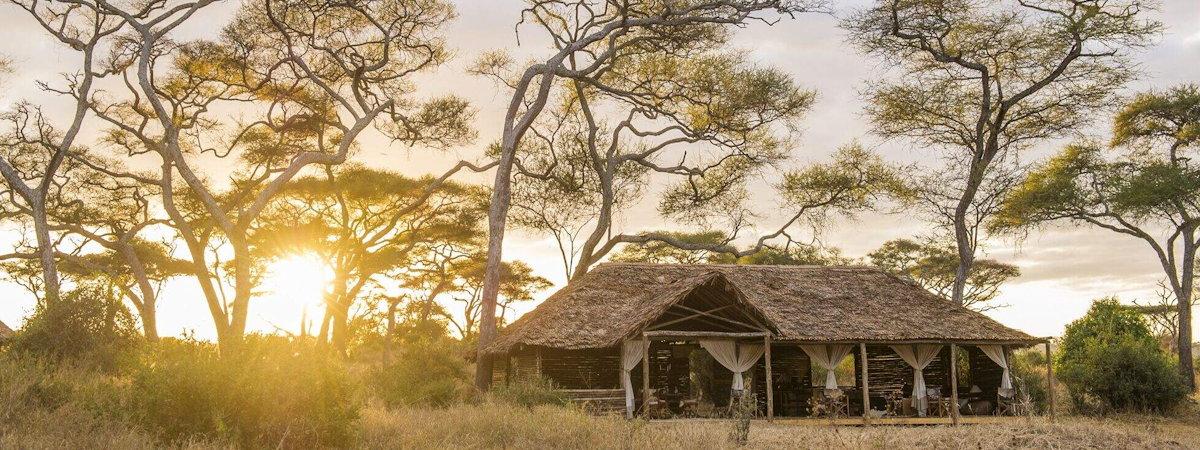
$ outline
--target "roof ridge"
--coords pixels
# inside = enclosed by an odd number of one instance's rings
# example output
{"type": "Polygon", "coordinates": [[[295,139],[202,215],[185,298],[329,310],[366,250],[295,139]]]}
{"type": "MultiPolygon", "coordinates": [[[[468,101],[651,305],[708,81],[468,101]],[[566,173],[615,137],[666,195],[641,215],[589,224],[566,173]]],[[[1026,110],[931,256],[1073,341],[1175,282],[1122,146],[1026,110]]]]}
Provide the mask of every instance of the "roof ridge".
{"type": "Polygon", "coordinates": [[[743,268],[750,267],[764,267],[784,269],[828,269],[884,271],[879,267],[863,264],[833,265],[817,265],[813,264],[807,265],[762,264],[734,264],[722,263],[718,264],[702,263],[665,263],[610,261],[605,261],[596,265],[601,266],[611,265],[616,266],[620,265],[625,266],[660,266],[683,267],[694,267],[698,268],[713,267],[743,268]]]}

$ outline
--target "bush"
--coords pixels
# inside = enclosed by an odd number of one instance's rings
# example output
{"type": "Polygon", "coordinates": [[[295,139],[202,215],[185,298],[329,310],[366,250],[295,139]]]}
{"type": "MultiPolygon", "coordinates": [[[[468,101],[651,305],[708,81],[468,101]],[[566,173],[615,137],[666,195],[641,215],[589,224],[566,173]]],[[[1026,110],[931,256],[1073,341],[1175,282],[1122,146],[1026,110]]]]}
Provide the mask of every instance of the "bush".
{"type": "Polygon", "coordinates": [[[49,363],[24,355],[0,355],[0,424],[14,422],[38,410],[55,410],[70,404],[105,414],[120,410],[122,391],[114,380],[98,373],[68,364],[49,363]]]}
{"type": "Polygon", "coordinates": [[[1173,407],[1185,398],[1187,393],[1172,357],[1162,350],[1139,314],[1121,305],[1114,299],[1096,301],[1084,317],[1068,325],[1063,338],[1057,366],[1059,377],[1068,387],[1074,404],[1081,411],[1133,410],[1144,411],[1164,411],[1173,407]]]}
{"type": "Polygon", "coordinates": [[[556,389],[552,382],[544,378],[533,378],[493,387],[488,395],[494,401],[529,407],[544,405],[566,406],[571,404],[570,398],[556,389]]]}
{"type": "Polygon", "coordinates": [[[8,344],[11,352],[28,355],[35,358],[56,362],[66,360],[85,365],[92,365],[107,371],[114,371],[121,365],[130,361],[141,340],[136,321],[119,299],[106,289],[98,286],[83,286],[67,293],[51,306],[42,302],[8,344]]]}
{"type": "Polygon", "coordinates": [[[1045,354],[1038,348],[1015,351],[1011,356],[1010,364],[1014,386],[1024,393],[1028,395],[1036,413],[1044,413],[1048,403],[1048,387],[1046,377],[1046,361],[1045,354]]]}
{"type": "Polygon", "coordinates": [[[213,344],[165,339],[132,374],[132,389],[135,420],[168,441],[177,442],[196,436],[227,438],[246,447],[307,447],[348,445],[355,438],[356,424],[361,404],[357,391],[337,357],[328,351],[281,337],[249,336],[232,356],[219,356],[213,344]]]}
{"type": "Polygon", "coordinates": [[[388,406],[428,406],[443,407],[463,401],[472,395],[473,389],[467,364],[456,352],[445,343],[423,341],[407,344],[398,355],[394,355],[391,362],[371,369],[368,378],[373,393],[388,406]]]}

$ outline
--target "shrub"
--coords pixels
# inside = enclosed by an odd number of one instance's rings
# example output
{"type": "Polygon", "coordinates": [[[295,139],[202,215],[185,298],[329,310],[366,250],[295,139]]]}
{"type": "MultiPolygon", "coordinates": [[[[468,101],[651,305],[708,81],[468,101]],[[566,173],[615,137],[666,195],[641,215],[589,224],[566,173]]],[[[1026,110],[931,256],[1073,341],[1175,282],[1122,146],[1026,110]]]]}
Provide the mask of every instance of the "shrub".
{"type": "Polygon", "coordinates": [[[733,408],[733,429],[730,435],[730,439],[736,446],[745,446],[749,440],[750,428],[752,419],[757,415],[758,409],[758,404],[756,395],[752,393],[744,392],[741,397],[736,399],[733,408]]]}
{"type": "Polygon", "coordinates": [[[1045,354],[1038,348],[1017,351],[1012,354],[1010,364],[1014,385],[1028,396],[1036,412],[1043,413],[1048,404],[1048,387],[1046,377],[1046,361],[1045,354]]]}
{"type": "Polygon", "coordinates": [[[470,382],[470,374],[466,362],[448,345],[434,341],[421,341],[405,345],[398,355],[393,355],[391,362],[372,368],[367,376],[373,393],[388,406],[429,406],[444,407],[468,399],[473,392],[470,382]]]}
{"type": "Polygon", "coordinates": [[[328,351],[281,337],[249,336],[231,356],[219,356],[214,345],[165,339],[132,374],[132,388],[136,421],[169,441],[178,442],[194,436],[225,437],[246,447],[295,447],[346,446],[353,440],[361,403],[356,389],[337,357],[328,351]]]}
{"type": "Polygon", "coordinates": [[[94,365],[106,371],[114,371],[122,364],[132,359],[134,350],[141,341],[136,322],[120,299],[103,287],[85,285],[67,293],[52,305],[40,304],[8,345],[11,351],[54,362],[66,360],[85,365],[94,365]]]}
{"type": "Polygon", "coordinates": [[[1057,366],[1060,378],[1069,388],[1073,402],[1080,411],[1098,411],[1131,409],[1145,411],[1163,411],[1174,406],[1186,397],[1187,391],[1171,357],[1162,350],[1139,314],[1122,306],[1113,299],[1096,301],[1084,317],[1068,325],[1063,338],[1057,366]]]}
{"type": "Polygon", "coordinates": [[[571,402],[569,397],[557,390],[550,380],[541,377],[527,379],[493,387],[488,395],[494,401],[529,407],[544,405],[568,406],[571,402]]]}
{"type": "Polygon", "coordinates": [[[111,422],[123,423],[127,417],[128,391],[125,384],[118,378],[83,367],[61,363],[50,363],[33,358],[27,355],[3,354],[0,358],[0,431],[22,426],[31,420],[45,416],[66,416],[87,417],[89,421],[98,423],[111,422]]]}

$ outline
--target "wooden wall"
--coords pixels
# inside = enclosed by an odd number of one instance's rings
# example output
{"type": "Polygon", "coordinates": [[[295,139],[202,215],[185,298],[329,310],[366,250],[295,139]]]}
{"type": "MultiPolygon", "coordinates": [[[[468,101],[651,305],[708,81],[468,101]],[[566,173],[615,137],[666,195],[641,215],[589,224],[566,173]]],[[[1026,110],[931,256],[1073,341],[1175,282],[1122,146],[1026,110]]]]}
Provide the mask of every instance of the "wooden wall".
{"type": "Polygon", "coordinates": [[[510,354],[513,365],[513,380],[527,379],[541,375],[563,389],[614,389],[620,387],[619,373],[620,363],[617,349],[590,349],[570,350],[536,347],[526,347],[510,354]]]}
{"type": "MultiPolygon", "coordinates": [[[[511,373],[513,381],[542,375],[563,389],[620,389],[619,348],[571,350],[525,347],[511,353],[507,361],[511,368],[497,363],[497,370],[511,373]]],[[[809,358],[797,345],[776,342],[772,347],[772,365],[776,416],[807,416],[807,400],[813,389],[809,358]]],[[[689,355],[700,346],[691,342],[652,341],[650,349],[650,387],[670,399],[690,398],[693,394],[690,379],[691,362],[689,355]]],[[[900,392],[912,382],[913,370],[888,345],[867,345],[867,352],[871,402],[873,408],[882,409],[884,396],[891,392],[900,392]]],[[[984,391],[983,398],[994,398],[1002,370],[975,346],[959,346],[967,356],[969,368],[960,382],[960,392],[965,393],[973,383],[984,391]]],[[[950,395],[949,348],[947,344],[923,372],[928,387],[942,386],[944,395],[950,395]]],[[[719,408],[728,405],[732,374],[713,360],[711,401],[719,408]]],[[[766,387],[764,362],[760,361],[753,369],[751,389],[756,393],[765,412],[766,387]]],[[[640,364],[630,374],[640,406],[641,403],[642,368],[640,364]]],[[[852,353],[855,359],[855,386],[862,386],[860,357],[857,345],[852,353]]],[[[855,414],[861,411],[861,391],[856,391],[851,401],[855,414]]]]}

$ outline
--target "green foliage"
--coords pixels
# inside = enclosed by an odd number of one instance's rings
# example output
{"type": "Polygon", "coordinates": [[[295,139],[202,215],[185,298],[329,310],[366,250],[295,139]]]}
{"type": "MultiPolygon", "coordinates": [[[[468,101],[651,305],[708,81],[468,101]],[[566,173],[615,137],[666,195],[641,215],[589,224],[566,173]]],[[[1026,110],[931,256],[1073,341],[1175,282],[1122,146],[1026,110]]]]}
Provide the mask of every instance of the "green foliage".
{"type": "Polygon", "coordinates": [[[743,446],[748,443],[751,424],[752,419],[758,414],[758,404],[756,394],[746,391],[741,397],[735,399],[732,408],[734,427],[730,435],[730,439],[736,446],[743,446]]]}
{"type": "Polygon", "coordinates": [[[290,447],[345,446],[353,441],[361,402],[355,385],[335,354],[323,348],[274,336],[250,336],[230,355],[219,356],[214,345],[186,341],[166,340],[146,356],[144,361],[131,374],[132,409],[135,422],[156,432],[165,440],[175,442],[198,436],[227,438],[246,447],[290,447]]]}
{"type": "Polygon", "coordinates": [[[63,295],[57,302],[40,304],[21,329],[11,340],[8,345],[11,352],[54,361],[69,360],[111,371],[127,361],[141,341],[136,322],[118,297],[109,290],[97,285],[84,285],[63,295]]]}
{"type": "Polygon", "coordinates": [[[840,147],[831,162],[813,165],[803,170],[786,173],[778,189],[785,203],[796,213],[806,213],[810,221],[822,219],[829,214],[853,215],[859,212],[873,209],[880,198],[887,196],[907,197],[913,194],[901,175],[901,169],[885,162],[879,155],[864,148],[856,142],[840,147]]]}
{"type": "Polygon", "coordinates": [[[1114,120],[1111,146],[1151,146],[1161,139],[1182,149],[1200,144],[1200,87],[1194,84],[1188,84],[1175,87],[1164,93],[1151,92],[1139,94],[1119,111],[1114,120]]]}
{"type": "MultiPolygon", "coordinates": [[[[923,241],[908,239],[896,239],[884,243],[880,248],[868,254],[871,263],[891,273],[912,279],[928,290],[948,300],[952,298],[952,291],[959,263],[958,253],[953,242],[941,243],[931,239],[923,241]]],[[[991,309],[995,306],[988,303],[999,294],[999,288],[1003,283],[1020,275],[1020,270],[1016,266],[989,259],[979,259],[974,261],[968,276],[966,289],[963,295],[963,305],[979,310],[991,309]]]]}
{"type": "Polygon", "coordinates": [[[525,379],[502,385],[494,386],[489,393],[489,400],[528,407],[533,407],[541,405],[552,405],[565,406],[571,403],[569,398],[555,388],[550,380],[542,378],[525,379]]]}
{"type": "Polygon", "coordinates": [[[1028,396],[1036,413],[1042,413],[1048,404],[1048,386],[1046,378],[1046,361],[1045,354],[1036,348],[1018,351],[1012,353],[1009,361],[1014,387],[1028,396]]]}
{"type": "Polygon", "coordinates": [[[62,362],[51,362],[28,355],[7,353],[0,355],[0,398],[0,423],[14,423],[40,410],[58,410],[64,408],[76,409],[106,419],[121,419],[128,400],[126,390],[113,378],[85,367],[62,362]]]}
{"type": "Polygon", "coordinates": [[[474,393],[470,371],[457,349],[450,346],[443,339],[436,341],[425,340],[405,344],[399,354],[393,356],[391,362],[371,369],[367,380],[374,396],[380,399],[389,407],[406,406],[425,406],[444,407],[464,401],[474,393]]]}
{"type": "Polygon", "coordinates": [[[1112,299],[1103,299],[1095,302],[1086,316],[1069,324],[1064,335],[1056,364],[1060,378],[1069,386],[1072,399],[1079,409],[1096,411],[1119,410],[1166,411],[1187,397],[1187,392],[1172,358],[1163,351],[1140,315],[1112,299]]]}
{"type": "Polygon", "coordinates": [[[809,265],[822,266],[845,265],[849,264],[853,261],[842,254],[840,249],[831,247],[825,247],[813,245],[791,245],[785,249],[780,249],[771,247],[765,248],[758,252],[737,259],[736,264],[785,265],[809,265]]]}
{"type": "Polygon", "coordinates": [[[1092,145],[1078,144],[1068,146],[1061,152],[1032,170],[1006,197],[1000,209],[988,223],[989,229],[994,232],[1012,231],[1037,225],[1042,222],[1069,217],[1074,210],[1082,210],[1097,203],[1096,193],[1090,192],[1086,177],[1106,173],[1099,149],[1092,145]]]}
{"type": "MultiPolygon", "coordinates": [[[[704,250],[686,250],[660,240],[656,240],[638,245],[626,245],[618,252],[611,257],[611,261],[624,262],[638,262],[688,264],[711,263],[731,263],[734,259],[729,254],[704,250]]],[[[673,239],[691,245],[706,247],[718,247],[727,244],[727,236],[719,231],[684,232],[680,231],[660,231],[653,234],[668,236],[673,239]]]]}

